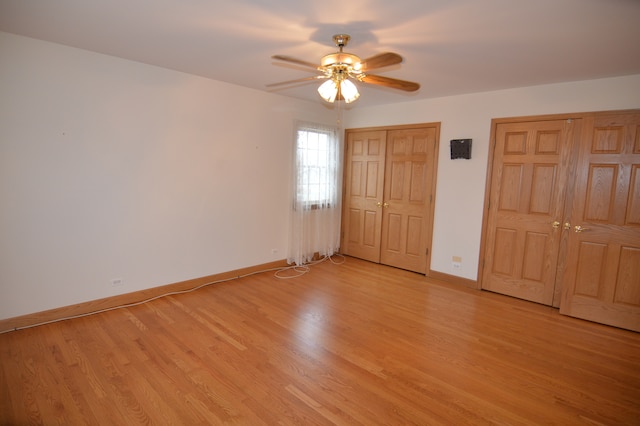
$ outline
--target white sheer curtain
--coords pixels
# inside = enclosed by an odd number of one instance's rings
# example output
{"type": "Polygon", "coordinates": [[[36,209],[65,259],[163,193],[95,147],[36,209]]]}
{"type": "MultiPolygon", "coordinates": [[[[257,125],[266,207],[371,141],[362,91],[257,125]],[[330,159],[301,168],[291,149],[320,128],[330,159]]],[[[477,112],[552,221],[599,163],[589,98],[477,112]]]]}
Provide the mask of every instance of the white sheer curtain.
{"type": "Polygon", "coordinates": [[[293,161],[293,198],[287,260],[289,264],[301,265],[310,262],[316,253],[322,256],[329,256],[338,251],[340,243],[341,190],[341,146],[337,128],[312,123],[298,122],[296,126],[293,161]]]}

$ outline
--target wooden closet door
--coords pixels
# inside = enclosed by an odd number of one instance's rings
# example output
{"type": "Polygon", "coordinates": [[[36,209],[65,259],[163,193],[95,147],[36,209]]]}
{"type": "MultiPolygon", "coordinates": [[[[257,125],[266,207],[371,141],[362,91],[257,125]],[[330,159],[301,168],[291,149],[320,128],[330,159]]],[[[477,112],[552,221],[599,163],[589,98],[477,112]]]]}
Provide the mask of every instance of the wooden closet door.
{"type": "Polygon", "coordinates": [[[348,132],[346,143],[343,219],[342,226],[342,245],[341,249],[344,254],[379,263],[380,259],[380,245],[382,222],[382,212],[386,147],[386,131],[374,131],[348,132]]]}
{"type": "Polygon", "coordinates": [[[427,273],[427,249],[431,239],[431,218],[429,206],[432,201],[435,176],[435,157],[437,133],[435,127],[415,129],[390,130],[387,135],[387,151],[385,161],[385,182],[380,263],[389,265],[421,273],[427,273]]]}
{"type": "Polygon", "coordinates": [[[439,127],[439,123],[432,123],[398,127],[347,130],[346,142],[341,251],[345,254],[367,260],[425,274],[429,268],[429,256],[428,249],[431,239],[433,224],[433,203],[435,188],[439,127]]]}
{"type": "Polygon", "coordinates": [[[578,123],[574,120],[530,121],[498,124],[496,128],[487,225],[487,233],[483,264],[482,288],[488,290],[548,305],[553,303],[560,244],[563,233],[565,195],[569,174],[569,161],[574,139],[574,128],[578,123]]]}
{"type": "Polygon", "coordinates": [[[598,114],[585,120],[585,129],[576,172],[576,188],[571,217],[571,229],[563,295],[560,307],[561,313],[623,328],[640,331],[640,112],[620,114],[598,114]]]}

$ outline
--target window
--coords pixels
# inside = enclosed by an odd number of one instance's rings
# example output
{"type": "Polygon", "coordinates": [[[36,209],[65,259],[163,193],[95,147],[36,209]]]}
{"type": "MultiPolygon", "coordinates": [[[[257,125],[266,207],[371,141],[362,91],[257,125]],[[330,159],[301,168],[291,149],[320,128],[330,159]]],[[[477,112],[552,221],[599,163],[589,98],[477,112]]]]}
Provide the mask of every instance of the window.
{"type": "Polygon", "coordinates": [[[335,195],[337,191],[338,179],[338,141],[335,135],[336,131],[332,129],[310,128],[310,125],[302,125],[298,128],[296,149],[298,176],[296,198],[296,204],[301,205],[305,208],[310,209],[326,208],[335,202],[335,195]]]}

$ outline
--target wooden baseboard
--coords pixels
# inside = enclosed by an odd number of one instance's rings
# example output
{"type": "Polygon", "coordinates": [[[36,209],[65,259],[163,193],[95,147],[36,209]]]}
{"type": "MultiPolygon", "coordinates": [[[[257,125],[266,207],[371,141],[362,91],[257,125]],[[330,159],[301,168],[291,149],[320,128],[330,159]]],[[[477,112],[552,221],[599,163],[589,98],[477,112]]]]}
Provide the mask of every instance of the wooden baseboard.
{"type": "Polygon", "coordinates": [[[449,283],[463,286],[474,289],[479,289],[477,281],[448,274],[436,271],[430,270],[427,276],[433,279],[449,283]]]}
{"type": "Polygon", "coordinates": [[[217,274],[152,288],[77,304],[11,318],[0,320],[0,333],[20,329],[76,316],[84,315],[129,304],[137,303],[173,292],[185,291],[210,283],[232,279],[255,273],[289,266],[284,259],[268,263],[217,274]]]}

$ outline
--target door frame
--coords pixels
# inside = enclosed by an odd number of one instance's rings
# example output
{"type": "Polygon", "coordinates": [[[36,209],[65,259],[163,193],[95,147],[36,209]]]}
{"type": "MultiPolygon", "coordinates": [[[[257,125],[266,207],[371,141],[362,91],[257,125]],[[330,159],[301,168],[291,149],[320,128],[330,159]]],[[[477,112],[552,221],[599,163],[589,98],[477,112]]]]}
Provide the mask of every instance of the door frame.
{"type": "MultiPolygon", "coordinates": [[[[436,196],[438,159],[439,155],[440,140],[441,122],[427,122],[422,123],[398,125],[380,126],[357,128],[345,128],[343,136],[343,153],[342,158],[344,163],[347,156],[347,132],[372,131],[385,131],[402,130],[426,128],[435,128],[435,140],[433,170],[433,176],[431,188],[427,188],[431,195],[427,208],[428,220],[425,238],[428,243],[428,250],[426,254],[426,269],[425,276],[429,277],[432,273],[431,266],[431,261],[433,241],[433,232],[436,196]]],[[[346,168],[343,163],[342,183],[342,207],[341,218],[344,213],[346,186],[346,168]]],[[[342,246],[344,235],[343,225],[341,222],[341,234],[340,241],[342,246]]]]}

